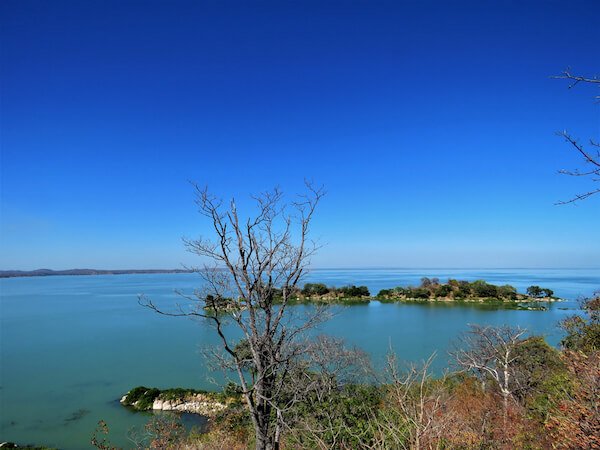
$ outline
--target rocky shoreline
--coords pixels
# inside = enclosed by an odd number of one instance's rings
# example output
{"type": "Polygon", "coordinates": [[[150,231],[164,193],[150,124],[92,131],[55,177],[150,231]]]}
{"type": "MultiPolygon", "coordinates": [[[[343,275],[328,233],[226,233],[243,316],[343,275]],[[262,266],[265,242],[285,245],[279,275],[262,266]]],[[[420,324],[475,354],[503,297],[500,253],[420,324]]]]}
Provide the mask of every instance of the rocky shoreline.
{"type": "Polygon", "coordinates": [[[190,389],[175,389],[161,390],[154,388],[148,388],[141,386],[131,390],[120,399],[121,404],[139,411],[172,411],[176,412],[196,414],[212,418],[223,412],[232,404],[240,400],[239,398],[219,393],[201,391],[190,389]]]}

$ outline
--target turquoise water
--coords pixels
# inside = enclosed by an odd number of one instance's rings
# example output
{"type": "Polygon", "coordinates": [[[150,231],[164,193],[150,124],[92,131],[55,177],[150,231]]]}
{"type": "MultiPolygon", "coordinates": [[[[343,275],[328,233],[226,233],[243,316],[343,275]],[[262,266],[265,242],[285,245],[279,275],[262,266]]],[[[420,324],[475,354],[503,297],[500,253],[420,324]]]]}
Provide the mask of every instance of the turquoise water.
{"type": "MultiPolygon", "coordinates": [[[[148,416],[131,413],[119,405],[117,399],[131,387],[142,384],[164,388],[177,386],[216,389],[223,375],[209,370],[202,355],[202,349],[218,343],[212,330],[206,322],[163,317],[137,305],[137,294],[144,293],[161,305],[173,305],[178,299],[174,289],[190,292],[201,283],[195,274],[163,274],[159,275],[66,276],[0,279],[1,300],[0,321],[1,370],[0,375],[0,440],[34,443],[68,449],[88,448],[91,434],[100,418],[109,424],[112,442],[123,447],[133,447],[127,436],[129,428],[142,426],[148,416]]],[[[554,304],[549,311],[488,310],[469,306],[384,304],[375,303],[340,309],[332,320],[322,325],[319,331],[341,337],[367,351],[377,365],[382,363],[390,343],[401,359],[418,360],[438,352],[437,367],[444,366],[449,343],[471,323],[520,325],[556,344],[561,336],[555,324],[567,314],[572,314],[579,296],[588,295],[600,287],[600,270],[535,270],[531,269],[491,270],[427,270],[357,269],[353,270],[318,270],[311,273],[306,281],[321,281],[331,285],[366,284],[374,295],[379,289],[418,283],[422,276],[465,279],[484,279],[492,283],[515,285],[521,292],[532,283],[553,289],[557,295],[569,300],[564,303],[554,304]]],[[[296,306],[296,312],[311,306],[296,306]]]]}

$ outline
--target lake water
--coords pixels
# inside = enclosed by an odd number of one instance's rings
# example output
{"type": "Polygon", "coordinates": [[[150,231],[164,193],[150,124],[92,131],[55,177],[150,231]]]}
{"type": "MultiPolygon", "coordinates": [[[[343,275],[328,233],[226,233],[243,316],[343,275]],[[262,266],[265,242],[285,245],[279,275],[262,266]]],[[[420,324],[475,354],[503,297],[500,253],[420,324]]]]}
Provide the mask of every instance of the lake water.
{"type": "MultiPolygon", "coordinates": [[[[89,448],[90,437],[100,418],[108,422],[112,442],[122,447],[133,447],[127,436],[129,428],[142,426],[149,416],[130,412],[118,404],[118,400],[130,387],[138,386],[216,388],[223,375],[209,370],[202,355],[202,349],[218,343],[213,331],[205,322],[160,316],[138,305],[137,296],[142,292],[161,305],[171,305],[179,300],[174,289],[190,292],[201,283],[195,274],[161,274],[157,275],[65,276],[1,279],[0,340],[1,355],[0,390],[0,441],[10,440],[24,444],[33,443],[67,449],[89,448]]],[[[401,360],[420,360],[437,351],[437,368],[445,365],[449,344],[471,323],[522,326],[537,334],[543,334],[555,346],[561,338],[556,323],[577,308],[576,298],[590,295],[600,287],[600,270],[550,270],[528,269],[493,270],[430,270],[356,269],[352,270],[315,270],[306,279],[338,286],[348,284],[367,285],[374,295],[382,288],[419,283],[421,276],[474,280],[483,279],[495,284],[512,284],[522,292],[532,283],[549,288],[568,301],[552,305],[549,311],[492,310],[469,306],[382,304],[377,303],[343,308],[328,322],[322,325],[318,331],[340,337],[368,352],[376,365],[383,361],[391,344],[401,360]]],[[[296,312],[311,306],[296,306],[296,312]]]]}

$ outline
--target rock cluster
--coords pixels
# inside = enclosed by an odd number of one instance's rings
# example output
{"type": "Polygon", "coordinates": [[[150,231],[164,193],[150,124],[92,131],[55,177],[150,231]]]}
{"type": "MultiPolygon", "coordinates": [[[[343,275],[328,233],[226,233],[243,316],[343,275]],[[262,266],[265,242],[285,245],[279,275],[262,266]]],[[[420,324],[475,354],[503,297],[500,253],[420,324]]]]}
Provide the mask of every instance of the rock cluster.
{"type": "Polygon", "coordinates": [[[193,413],[211,417],[226,409],[227,405],[210,398],[201,394],[193,394],[185,398],[173,400],[163,400],[159,397],[153,401],[152,410],[175,411],[193,413]]]}

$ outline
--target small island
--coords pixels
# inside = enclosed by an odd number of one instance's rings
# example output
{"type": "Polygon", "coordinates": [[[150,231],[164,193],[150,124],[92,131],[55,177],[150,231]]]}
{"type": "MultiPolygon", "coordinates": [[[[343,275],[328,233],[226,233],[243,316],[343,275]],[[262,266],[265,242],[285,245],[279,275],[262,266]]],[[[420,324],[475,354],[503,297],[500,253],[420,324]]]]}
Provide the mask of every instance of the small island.
{"type": "Polygon", "coordinates": [[[526,293],[518,293],[516,288],[510,285],[495,285],[482,280],[470,281],[450,279],[445,283],[440,283],[438,278],[431,278],[423,277],[419,286],[415,287],[396,287],[392,289],[383,289],[377,294],[376,299],[382,302],[412,302],[416,301],[435,302],[460,302],[497,303],[550,302],[559,300],[551,289],[534,286],[528,287],[526,293]]]}

